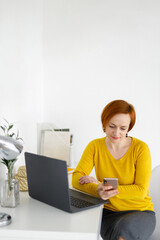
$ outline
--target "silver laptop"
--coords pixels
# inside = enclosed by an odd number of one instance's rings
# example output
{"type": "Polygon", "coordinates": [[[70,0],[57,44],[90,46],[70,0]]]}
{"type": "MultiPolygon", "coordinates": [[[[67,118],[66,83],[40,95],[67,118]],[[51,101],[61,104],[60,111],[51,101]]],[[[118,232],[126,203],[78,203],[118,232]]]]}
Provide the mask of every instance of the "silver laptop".
{"type": "Polygon", "coordinates": [[[60,160],[26,152],[25,157],[27,175],[28,185],[28,189],[30,197],[50,205],[57,208],[71,213],[80,211],[92,208],[97,206],[102,205],[108,202],[96,197],[83,193],[77,191],[69,188],[68,180],[67,165],[66,161],[60,160]]]}

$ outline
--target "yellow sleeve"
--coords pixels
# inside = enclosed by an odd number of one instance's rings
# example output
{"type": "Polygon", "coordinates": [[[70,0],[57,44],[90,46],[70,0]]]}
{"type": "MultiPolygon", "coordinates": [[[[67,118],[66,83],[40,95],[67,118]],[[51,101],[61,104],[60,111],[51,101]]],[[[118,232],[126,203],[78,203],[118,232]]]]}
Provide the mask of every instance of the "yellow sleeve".
{"type": "Polygon", "coordinates": [[[144,145],[140,146],[136,153],[135,159],[136,157],[135,166],[136,169],[135,174],[135,180],[134,184],[128,185],[119,185],[118,190],[119,190],[119,194],[115,197],[122,199],[144,199],[148,194],[149,185],[150,181],[151,173],[151,159],[150,152],[148,147],[144,142],[144,145]]]}
{"type": "Polygon", "coordinates": [[[75,170],[73,173],[72,178],[72,183],[73,187],[85,192],[86,192],[93,195],[97,197],[99,197],[97,190],[98,184],[93,183],[83,184],[84,185],[79,184],[79,178],[86,175],[89,175],[92,170],[94,166],[94,158],[95,148],[93,142],[90,142],[84,151],[80,160],[80,161],[75,170]]]}

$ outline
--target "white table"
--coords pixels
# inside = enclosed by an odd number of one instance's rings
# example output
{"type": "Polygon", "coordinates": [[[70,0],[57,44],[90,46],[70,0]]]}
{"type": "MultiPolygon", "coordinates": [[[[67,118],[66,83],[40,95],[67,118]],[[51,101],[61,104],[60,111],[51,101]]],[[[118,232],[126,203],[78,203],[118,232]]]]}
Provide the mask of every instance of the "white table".
{"type": "Polygon", "coordinates": [[[4,208],[0,207],[0,212],[6,212],[12,216],[12,222],[10,225],[0,228],[0,239],[5,240],[42,240],[40,239],[46,240],[50,239],[59,240],[95,240],[99,239],[99,234],[101,221],[102,211],[102,207],[98,207],[80,212],[71,214],[55,208],[46,204],[33,199],[29,197],[28,192],[20,192],[20,204],[15,208],[4,208]]]}

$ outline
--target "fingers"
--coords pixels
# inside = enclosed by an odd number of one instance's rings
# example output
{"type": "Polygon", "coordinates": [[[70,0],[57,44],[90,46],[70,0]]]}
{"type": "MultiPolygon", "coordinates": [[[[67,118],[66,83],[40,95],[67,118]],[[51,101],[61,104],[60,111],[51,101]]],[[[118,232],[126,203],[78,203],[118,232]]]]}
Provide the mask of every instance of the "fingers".
{"type": "Polygon", "coordinates": [[[94,183],[98,184],[99,183],[98,180],[93,177],[89,176],[84,176],[80,178],[79,179],[79,183],[83,185],[84,184],[90,183],[94,183]]]}
{"type": "Polygon", "coordinates": [[[109,198],[114,196],[118,194],[118,192],[119,194],[118,189],[112,189],[114,188],[110,185],[105,185],[102,183],[98,186],[97,191],[100,197],[104,200],[110,199],[109,198]]]}
{"type": "Polygon", "coordinates": [[[84,177],[82,177],[79,179],[79,183],[83,185],[84,184],[88,183],[88,179],[84,177]]]}
{"type": "Polygon", "coordinates": [[[119,194],[118,189],[114,189],[111,185],[105,185],[102,183],[100,183],[100,185],[98,181],[96,181],[98,180],[90,176],[81,176],[83,177],[79,178],[79,183],[83,185],[83,184],[92,183],[93,183],[99,184],[98,186],[97,191],[100,197],[104,200],[110,199],[109,198],[114,196],[118,194],[118,192],[119,194]]]}
{"type": "Polygon", "coordinates": [[[110,185],[106,185],[102,184],[101,187],[102,192],[103,191],[107,191],[112,189],[114,188],[110,185]]]}
{"type": "Polygon", "coordinates": [[[79,179],[79,183],[83,185],[84,184],[88,183],[89,181],[87,177],[88,176],[84,176],[80,178],[79,179]]]}
{"type": "Polygon", "coordinates": [[[118,190],[111,190],[103,192],[101,198],[104,200],[106,200],[118,194],[119,193],[118,190]]]}

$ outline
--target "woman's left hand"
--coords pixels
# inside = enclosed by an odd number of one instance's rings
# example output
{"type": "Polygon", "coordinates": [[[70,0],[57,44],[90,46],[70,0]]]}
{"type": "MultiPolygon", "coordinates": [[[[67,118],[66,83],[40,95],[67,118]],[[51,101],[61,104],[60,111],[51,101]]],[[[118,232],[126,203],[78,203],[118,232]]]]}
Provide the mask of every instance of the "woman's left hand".
{"type": "Polygon", "coordinates": [[[91,176],[86,176],[88,175],[84,176],[80,178],[79,179],[79,183],[83,185],[84,184],[90,183],[94,183],[99,184],[98,180],[91,176]]]}

